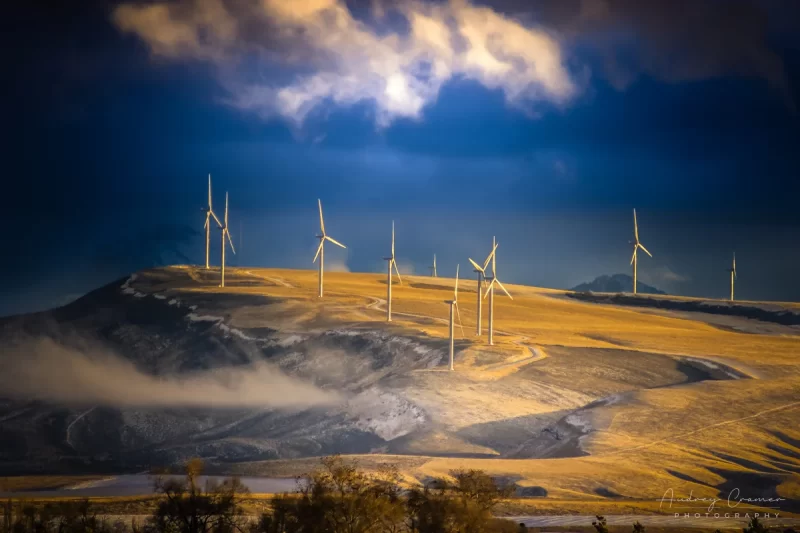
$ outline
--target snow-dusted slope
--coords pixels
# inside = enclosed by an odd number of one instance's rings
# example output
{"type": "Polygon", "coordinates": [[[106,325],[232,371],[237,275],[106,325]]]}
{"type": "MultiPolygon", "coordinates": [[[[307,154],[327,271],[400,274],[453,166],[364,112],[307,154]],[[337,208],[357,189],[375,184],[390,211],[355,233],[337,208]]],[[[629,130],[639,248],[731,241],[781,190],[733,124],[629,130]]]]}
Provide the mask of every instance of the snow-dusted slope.
{"type": "MultiPolygon", "coordinates": [[[[715,372],[727,380],[728,373],[662,355],[637,352],[634,359],[617,350],[547,347],[548,354],[508,366],[504,353],[478,350],[465,358],[484,361],[491,372],[446,372],[447,341],[380,322],[351,319],[375,311],[373,297],[363,301],[326,299],[327,308],[295,295],[292,284],[275,284],[287,297],[264,296],[270,291],[215,292],[213,284],[198,284],[199,269],[173,268],[146,272],[120,280],[54,311],[0,320],[0,345],[22,347],[0,353],[1,363],[12,365],[27,361],[26,343],[47,338],[66,353],[109,352],[124,361],[131,380],[118,374],[92,376],[93,382],[113,381],[113,388],[134,387],[146,375],[150,391],[179,380],[182,402],[159,400],[111,404],[86,400],[68,402],[0,398],[0,473],[140,470],[159,464],[176,464],[198,455],[219,465],[275,458],[292,458],[337,453],[385,453],[469,456],[550,457],[585,454],[584,443],[596,428],[595,409],[605,407],[614,394],[711,378],[715,372]],[[227,393],[225,407],[215,404],[213,391],[188,377],[218,372],[234,390],[250,368],[262,365],[328,400],[274,404],[254,400],[253,387],[268,394],[275,380],[250,382],[240,401],[227,393]]],[[[246,287],[271,282],[232,270],[232,285],[246,287]]],[[[36,398],[47,398],[48,382],[43,379],[36,398]]],[[[517,352],[508,355],[513,362],[520,358],[517,352]]]]}

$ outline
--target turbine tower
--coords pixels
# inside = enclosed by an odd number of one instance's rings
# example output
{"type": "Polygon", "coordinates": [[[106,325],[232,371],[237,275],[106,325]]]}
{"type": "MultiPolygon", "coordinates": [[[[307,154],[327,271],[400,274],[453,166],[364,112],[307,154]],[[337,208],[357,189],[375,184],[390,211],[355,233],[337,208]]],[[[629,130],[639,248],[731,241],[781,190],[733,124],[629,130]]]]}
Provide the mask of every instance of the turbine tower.
{"type": "Polygon", "coordinates": [[[437,273],[436,260],[436,256],[434,253],[433,259],[433,263],[432,265],[428,267],[431,271],[431,276],[434,277],[438,277],[437,273]]]}
{"type": "Polygon", "coordinates": [[[474,269],[473,271],[477,273],[477,303],[476,310],[477,314],[476,319],[476,335],[481,337],[482,306],[482,294],[483,280],[485,277],[485,270],[489,262],[493,257],[497,247],[495,244],[492,250],[484,262],[482,267],[470,258],[469,259],[470,263],[473,265],[474,269]]]}
{"type": "Polygon", "coordinates": [[[460,327],[462,331],[462,337],[464,336],[463,327],[460,317],[460,313],[458,309],[457,298],[457,294],[459,274],[459,265],[457,265],[457,269],[454,290],[454,296],[453,300],[447,300],[443,303],[448,303],[450,307],[449,314],[449,370],[453,372],[454,368],[454,308],[457,315],[460,327]]]}
{"type": "Polygon", "coordinates": [[[319,269],[318,292],[319,298],[323,297],[323,282],[324,260],[324,244],[326,240],[342,248],[346,248],[347,247],[327,235],[325,231],[324,222],[321,204],[321,200],[318,199],[319,212],[320,218],[320,230],[321,234],[317,235],[317,238],[321,240],[313,262],[316,262],[319,257],[319,269]]]}
{"type": "Polygon", "coordinates": [[[211,230],[210,221],[212,217],[217,223],[219,228],[221,229],[222,225],[212,208],[211,178],[209,173],[208,180],[208,205],[204,210],[206,213],[205,225],[204,225],[206,241],[205,269],[209,269],[210,234],[211,230]]]}
{"type": "Polygon", "coordinates": [[[387,289],[387,321],[391,322],[392,287],[392,268],[393,266],[397,274],[398,279],[402,285],[401,277],[395,260],[395,239],[394,220],[392,223],[392,233],[391,256],[382,258],[388,262],[387,289]]]}
{"type": "Polygon", "coordinates": [[[634,231],[635,241],[629,241],[629,243],[633,245],[633,253],[631,261],[631,265],[633,265],[633,295],[637,294],[637,277],[638,255],[638,250],[641,249],[652,258],[652,254],[640,243],[639,239],[637,218],[635,209],[633,209],[634,221],[634,231]]]}
{"type": "Polygon", "coordinates": [[[226,236],[234,255],[236,252],[231,237],[228,226],[228,194],[226,191],[226,199],[224,217],[224,223],[221,227],[221,282],[220,287],[225,287],[225,262],[226,236]]]}
{"type": "Polygon", "coordinates": [[[498,245],[495,238],[493,236],[493,252],[490,254],[492,267],[492,276],[485,279],[490,279],[491,281],[487,289],[486,293],[483,297],[489,296],[489,315],[488,338],[488,344],[493,346],[493,327],[494,287],[495,283],[504,291],[509,298],[513,299],[497,277],[496,270],[496,249],[498,245]]]}
{"type": "Polygon", "coordinates": [[[734,251],[732,264],[732,268],[728,269],[730,273],[730,301],[734,301],[734,282],[737,276],[736,267],[735,253],[734,251]]]}

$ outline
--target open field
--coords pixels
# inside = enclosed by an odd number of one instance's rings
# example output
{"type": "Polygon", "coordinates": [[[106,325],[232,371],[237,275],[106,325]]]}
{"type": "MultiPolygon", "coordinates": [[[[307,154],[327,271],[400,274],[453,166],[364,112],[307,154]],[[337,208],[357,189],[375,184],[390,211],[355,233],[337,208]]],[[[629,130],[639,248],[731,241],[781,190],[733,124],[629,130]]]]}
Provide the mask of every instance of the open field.
{"type": "MultiPolygon", "coordinates": [[[[157,445],[175,458],[198,452],[208,458],[210,473],[276,476],[295,476],[313,468],[317,456],[337,451],[354,456],[367,469],[384,462],[397,463],[409,484],[459,468],[478,468],[521,485],[537,510],[549,513],[651,513],[670,488],[676,500],[685,496],[725,498],[737,488],[741,498],[778,498],[781,513],[800,512],[800,336],[796,327],[737,316],[640,308],[608,301],[599,304],[566,297],[563,291],[507,285],[514,298],[495,297],[495,347],[485,345],[486,306],[483,337],[475,336],[476,281],[462,279],[458,291],[464,337],[456,326],[456,372],[446,371],[447,299],[452,298],[453,279],[407,276],[393,287],[393,323],[385,323],[386,275],[376,274],[325,273],[325,299],[316,299],[317,271],[229,268],[226,288],[217,287],[218,271],[187,266],[145,271],[124,284],[122,305],[147,306],[147,312],[201,316],[205,322],[189,318],[184,329],[207,323],[203,334],[222,338],[230,345],[256,346],[286,372],[352,395],[346,405],[309,418],[281,418],[282,414],[239,414],[225,422],[225,434],[209,429],[190,444],[180,434],[157,445]],[[276,451],[267,461],[241,454],[236,460],[217,458],[211,441],[227,445],[263,447],[267,441],[276,451]],[[293,353],[268,351],[283,344],[296,347],[293,353]]],[[[94,412],[73,427],[73,448],[79,450],[93,423],[94,412]]],[[[79,316],[80,300],[70,312],[79,316]]]]}

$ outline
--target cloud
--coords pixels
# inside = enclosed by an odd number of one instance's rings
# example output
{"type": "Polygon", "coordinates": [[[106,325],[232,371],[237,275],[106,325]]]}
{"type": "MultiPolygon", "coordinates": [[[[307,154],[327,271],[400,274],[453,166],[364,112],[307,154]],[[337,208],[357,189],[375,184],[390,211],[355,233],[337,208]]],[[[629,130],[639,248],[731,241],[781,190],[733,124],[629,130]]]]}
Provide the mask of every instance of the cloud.
{"type": "MultiPolygon", "coordinates": [[[[796,32],[800,24],[785,22],[785,17],[798,9],[787,2],[755,0],[731,0],[724,2],[712,0],[544,0],[535,4],[535,16],[543,23],[558,30],[566,46],[580,46],[596,56],[602,64],[604,77],[618,90],[624,90],[643,74],[668,83],[696,81],[731,75],[761,78],[767,81],[785,97],[787,105],[794,109],[784,64],[781,58],[770,46],[770,35],[785,33],[791,28],[796,32]]],[[[530,12],[532,3],[515,0],[500,0],[498,4],[510,12],[530,12]]]]}
{"type": "Polygon", "coordinates": [[[215,65],[220,85],[228,92],[227,104],[268,117],[281,116],[299,129],[313,112],[324,109],[326,103],[347,106],[367,101],[374,104],[376,126],[385,127],[398,118],[421,119],[425,106],[435,101],[444,82],[454,78],[465,78],[504,92],[507,102],[534,116],[542,103],[564,106],[580,92],[580,84],[567,68],[565,53],[555,35],[541,27],[523,24],[488,7],[472,5],[468,0],[428,3],[413,0],[378,5],[369,21],[355,17],[343,0],[264,0],[254,3],[213,0],[183,0],[176,3],[122,4],[113,11],[112,20],[121,32],[135,35],[145,43],[154,57],[169,60],[200,60],[215,65]],[[409,31],[395,31],[385,23],[388,12],[401,16],[409,31]]]}
{"type": "Polygon", "coordinates": [[[397,270],[400,272],[401,276],[409,275],[410,276],[415,275],[415,268],[414,263],[410,261],[401,260],[396,262],[397,266],[397,270]]]}
{"type": "Polygon", "coordinates": [[[691,281],[690,277],[682,275],[672,270],[669,266],[661,265],[662,266],[648,267],[646,271],[640,274],[644,282],[657,286],[660,284],[668,286],[672,284],[679,284],[691,281]]]}
{"type": "Polygon", "coordinates": [[[344,260],[336,259],[331,259],[325,261],[324,267],[326,272],[350,272],[350,269],[344,260]]]}
{"type": "Polygon", "coordinates": [[[78,350],[61,345],[48,338],[18,344],[4,350],[4,371],[0,376],[0,387],[4,396],[28,400],[32,399],[71,404],[95,404],[130,407],[268,407],[279,408],[302,407],[334,403],[340,400],[337,394],[319,389],[311,384],[283,374],[279,369],[265,362],[259,362],[248,366],[224,368],[193,373],[182,376],[155,376],[141,372],[131,362],[100,348],[78,350]]]}

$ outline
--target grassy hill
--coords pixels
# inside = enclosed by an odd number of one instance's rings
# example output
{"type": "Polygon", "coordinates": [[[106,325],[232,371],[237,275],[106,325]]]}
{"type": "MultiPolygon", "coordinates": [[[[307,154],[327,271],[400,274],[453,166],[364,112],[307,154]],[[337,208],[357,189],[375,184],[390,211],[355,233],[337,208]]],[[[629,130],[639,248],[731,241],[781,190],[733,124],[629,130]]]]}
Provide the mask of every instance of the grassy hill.
{"type": "Polygon", "coordinates": [[[367,465],[386,460],[398,463],[410,480],[445,474],[454,467],[479,467],[553,499],[598,501],[610,498],[661,498],[669,488],[678,495],[716,496],[738,487],[744,497],[777,497],[800,501],[800,330],[795,326],[726,314],[632,306],[625,302],[578,300],[563,291],[506,285],[515,299],[495,298],[495,346],[486,346],[484,307],[484,336],[475,336],[476,282],[461,280],[459,298],[465,336],[457,326],[455,372],[446,371],[447,306],[443,301],[451,297],[454,279],[409,276],[393,288],[393,323],[385,323],[385,274],[326,273],[325,299],[316,298],[317,272],[246,268],[229,269],[226,288],[217,287],[219,271],[186,266],[151,270],[102,289],[54,312],[14,318],[0,324],[4,340],[44,336],[81,348],[74,338],[94,334],[94,341],[134,362],[140,372],[165,377],[267,361],[288,376],[341,396],[337,401],[288,409],[249,404],[225,409],[191,406],[66,406],[53,401],[27,402],[17,399],[0,403],[0,436],[9,444],[0,465],[4,471],[55,470],[140,468],[143,464],[179,462],[192,455],[204,455],[216,472],[292,475],[308,467],[307,457],[339,452],[356,455],[367,465]]]}

